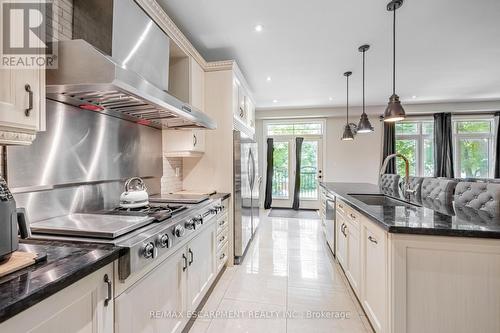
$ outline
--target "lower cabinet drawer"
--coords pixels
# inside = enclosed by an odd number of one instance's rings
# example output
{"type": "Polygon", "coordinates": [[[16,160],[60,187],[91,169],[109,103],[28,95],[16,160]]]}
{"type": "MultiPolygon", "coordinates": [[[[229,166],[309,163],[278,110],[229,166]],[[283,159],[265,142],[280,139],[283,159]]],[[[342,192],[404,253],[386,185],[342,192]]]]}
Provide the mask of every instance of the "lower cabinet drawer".
{"type": "Polygon", "coordinates": [[[217,272],[219,272],[223,267],[227,261],[228,259],[228,242],[226,241],[222,247],[220,251],[217,252],[217,272]]]}
{"type": "Polygon", "coordinates": [[[228,240],[228,230],[227,226],[224,230],[217,235],[217,251],[221,250],[224,245],[228,240]]]}
{"type": "Polygon", "coordinates": [[[225,229],[228,227],[228,215],[227,211],[224,215],[219,218],[218,217],[217,224],[217,234],[219,234],[225,229]]]}

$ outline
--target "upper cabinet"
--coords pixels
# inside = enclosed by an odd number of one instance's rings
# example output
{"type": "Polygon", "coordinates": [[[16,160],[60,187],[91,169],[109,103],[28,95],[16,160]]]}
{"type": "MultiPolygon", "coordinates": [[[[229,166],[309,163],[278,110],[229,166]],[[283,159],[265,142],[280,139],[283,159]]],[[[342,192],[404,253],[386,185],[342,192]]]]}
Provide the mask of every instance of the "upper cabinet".
{"type": "Polygon", "coordinates": [[[45,131],[45,70],[42,67],[33,69],[0,69],[0,145],[30,145],[35,138],[37,131],[45,131]]]}
{"type": "MultiPolygon", "coordinates": [[[[203,69],[194,58],[190,57],[174,44],[171,45],[169,84],[169,92],[184,102],[188,103],[195,108],[203,112],[205,100],[205,73],[203,69]]],[[[194,129],[187,129],[185,130],[163,130],[163,148],[164,156],[169,157],[199,157],[205,152],[205,134],[204,130],[194,129]]]]}
{"type": "Polygon", "coordinates": [[[170,49],[169,72],[169,92],[182,101],[189,104],[201,111],[204,111],[204,101],[205,81],[204,77],[205,73],[203,69],[194,58],[183,52],[176,44],[171,41],[170,49]]]}
{"type": "Polygon", "coordinates": [[[253,135],[255,131],[255,105],[253,101],[249,90],[246,85],[245,80],[240,71],[236,69],[234,70],[233,85],[233,113],[237,129],[241,130],[253,135]]]}

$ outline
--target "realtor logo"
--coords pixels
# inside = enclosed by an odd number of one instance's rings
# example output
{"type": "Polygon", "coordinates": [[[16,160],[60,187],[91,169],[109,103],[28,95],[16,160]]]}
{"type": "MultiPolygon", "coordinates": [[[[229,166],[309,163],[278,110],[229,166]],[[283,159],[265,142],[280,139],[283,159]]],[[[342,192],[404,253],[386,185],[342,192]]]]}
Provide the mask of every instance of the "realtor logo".
{"type": "Polygon", "coordinates": [[[0,0],[1,6],[1,51],[1,57],[0,68],[28,68],[41,67],[54,68],[57,57],[54,53],[52,39],[54,36],[52,27],[53,17],[53,9],[52,2],[47,2],[38,0],[32,1],[0,0]]]}

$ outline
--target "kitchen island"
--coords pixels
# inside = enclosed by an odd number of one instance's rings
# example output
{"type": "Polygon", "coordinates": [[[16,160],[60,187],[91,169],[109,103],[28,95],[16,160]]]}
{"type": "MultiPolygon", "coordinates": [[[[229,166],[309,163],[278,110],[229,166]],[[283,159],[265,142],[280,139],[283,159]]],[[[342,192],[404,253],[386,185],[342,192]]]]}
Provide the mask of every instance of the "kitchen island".
{"type": "Polygon", "coordinates": [[[384,197],[376,185],[361,183],[321,183],[323,190],[335,197],[335,250],[337,259],[376,332],[412,333],[419,332],[500,332],[500,239],[500,221],[470,214],[463,214],[451,208],[448,214],[412,203],[384,197]]]}

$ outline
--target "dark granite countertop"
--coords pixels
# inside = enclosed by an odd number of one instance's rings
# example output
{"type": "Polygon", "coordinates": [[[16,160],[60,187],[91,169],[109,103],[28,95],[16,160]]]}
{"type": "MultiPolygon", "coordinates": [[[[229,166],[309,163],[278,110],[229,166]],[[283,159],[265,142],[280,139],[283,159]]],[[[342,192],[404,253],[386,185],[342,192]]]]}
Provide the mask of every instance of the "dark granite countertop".
{"type": "Polygon", "coordinates": [[[447,207],[446,212],[436,210],[412,204],[404,206],[376,206],[366,204],[350,195],[351,194],[382,194],[377,185],[365,183],[335,183],[323,182],[321,186],[344,201],[357,211],[370,218],[387,231],[391,233],[414,234],[461,237],[492,238],[500,239],[500,219],[485,217],[473,210],[469,211],[454,209],[454,207],[447,207]]]}
{"type": "Polygon", "coordinates": [[[36,240],[21,240],[20,250],[32,252],[47,252],[47,260],[0,278],[0,322],[4,321],[34,305],[119,258],[127,250],[113,246],[97,244],[36,240]]]}

